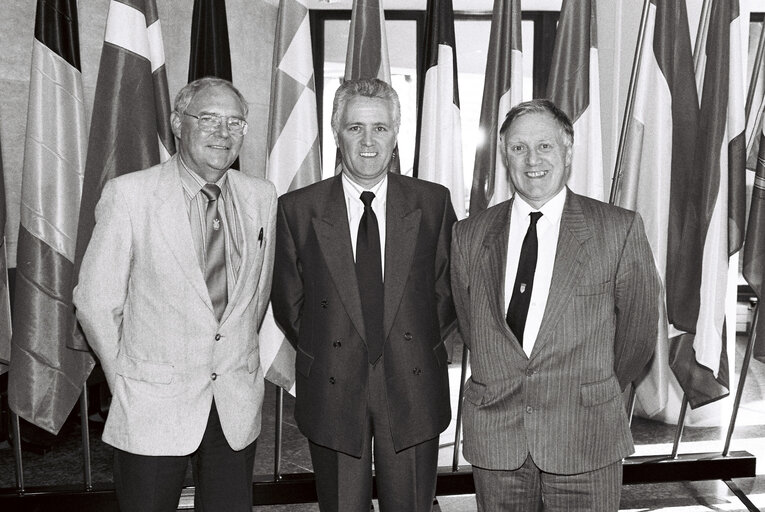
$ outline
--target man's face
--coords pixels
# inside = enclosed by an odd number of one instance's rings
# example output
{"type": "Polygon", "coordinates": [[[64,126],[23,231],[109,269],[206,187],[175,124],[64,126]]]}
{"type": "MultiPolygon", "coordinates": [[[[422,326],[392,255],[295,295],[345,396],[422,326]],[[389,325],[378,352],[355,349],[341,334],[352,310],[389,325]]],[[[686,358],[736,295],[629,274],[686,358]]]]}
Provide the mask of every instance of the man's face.
{"type": "Polygon", "coordinates": [[[186,113],[198,116],[204,114],[215,114],[225,117],[219,127],[213,131],[205,131],[199,128],[197,119],[174,111],[171,117],[172,131],[180,141],[179,152],[185,164],[193,171],[208,182],[216,182],[234,162],[238,155],[243,141],[243,135],[237,135],[229,132],[225,118],[230,115],[244,119],[244,113],[236,95],[227,88],[213,86],[202,90],[196,94],[186,109],[186,113]]]}
{"type": "Polygon", "coordinates": [[[370,187],[378,182],[388,171],[397,136],[394,125],[391,105],[387,100],[360,96],[352,97],[346,104],[337,131],[333,131],[336,144],[340,150],[344,167],[343,172],[354,182],[364,187],[370,187]]]}
{"type": "Polygon", "coordinates": [[[552,115],[548,113],[528,113],[516,118],[504,134],[501,147],[511,181],[517,193],[531,206],[538,209],[559,192],[565,185],[569,176],[572,154],[571,149],[564,144],[563,131],[552,115]]]}

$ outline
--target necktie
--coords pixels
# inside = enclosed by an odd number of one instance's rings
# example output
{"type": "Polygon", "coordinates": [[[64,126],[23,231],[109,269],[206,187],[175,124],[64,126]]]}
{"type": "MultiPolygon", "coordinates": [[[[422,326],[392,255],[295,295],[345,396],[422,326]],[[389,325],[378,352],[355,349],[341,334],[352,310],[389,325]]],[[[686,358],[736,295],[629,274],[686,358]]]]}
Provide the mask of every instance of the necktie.
{"type": "Polygon", "coordinates": [[[225,261],[225,242],[223,222],[219,214],[217,201],[221,191],[217,185],[207,184],[202,188],[202,192],[207,198],[208,202],[206,212],[206,254],[204,274],[210,297],[216,317],[219,321],[227,305],[227,281],[225,261]]]}
{"type": "Polygon", "coordinates": [[[538,245],[536,226],[538,220],[542,216],[542,212],[530,212],[530,224],[522,244],[519,262],[512,294],[506,316],[506,322],[522,346],[523,342],[523,337],[533,285],[534,275],[537,261],[538,245]]]}
{"type": "Polygon", "coordinates": [[[357,238],[356,253],[356,270],[365,327],[369,363],[374,364],[382,354],[383,342],[383,313],[384,305],[380,238],[377,218],[372,208],[371,204],[375,196],[372,192],[366,191],[361,194],[360,200],[364,203],[364,212],[360,221],[357,238]]]}

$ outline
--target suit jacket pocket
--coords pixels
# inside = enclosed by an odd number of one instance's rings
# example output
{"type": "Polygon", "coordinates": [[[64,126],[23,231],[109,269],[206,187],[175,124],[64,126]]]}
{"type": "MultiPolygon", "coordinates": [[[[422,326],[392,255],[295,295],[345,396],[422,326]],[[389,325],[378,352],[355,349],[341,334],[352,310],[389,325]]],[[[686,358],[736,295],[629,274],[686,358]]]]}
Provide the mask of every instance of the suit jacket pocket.
{"type": "Polygon", "coordinates": [[[581,392],[582,404],[586,407],[591,407],[605,403],[621,395],[620,387],[616,376],[611,376],[606,379],[601,381],[581,385],[581,392]]]}
{"type": "Polygon", "coordinates": [[[597,295],[607,292],[613,286],[610,280],[605,282],[596,284],[582,284],[578,285],[575,289],[575,294],[580,296],[597,295]]]}
{"type": "Polygon", "coordinates": [[[300,373],[306,377],[309,377],[312,364],[314,360],[314,357],[302,350],[300,346],[298,346],[296,356],[296,370],[300,373]]]}
{"type": "Polygon", "coordinates": [[[471,403],[477,406],[484,405],[488,400],[486,385],[475,382],[471,377],[467,382],[464,394],[464,398],[471,403]]]}
{"type": "Polygon", "coordinates": [[[117,359],[117,373],[128,378],[152,383],[169,384],[173,381],[173,365],[168,363],[146,361],[133,358],[124,354],[120,354],[117,359]]]}

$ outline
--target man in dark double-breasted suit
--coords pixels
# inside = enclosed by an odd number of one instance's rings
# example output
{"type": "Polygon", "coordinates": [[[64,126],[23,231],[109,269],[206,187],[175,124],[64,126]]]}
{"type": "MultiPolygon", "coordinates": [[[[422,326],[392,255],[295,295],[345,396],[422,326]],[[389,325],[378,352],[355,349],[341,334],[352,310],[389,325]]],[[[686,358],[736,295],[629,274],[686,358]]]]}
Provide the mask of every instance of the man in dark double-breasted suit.
{"type": "Polygon", "coordinates": [[[335,96],[331,127],[342,156],[342,174],[280,197],[277,218],[277,249],[272,300],[275,317],[296,349],[296,421],[309,440],[321,511],[368,511],[371,502],[372,450],[380,504],[383,511],[430,511],[435,491],[438,437],[450,421],[447,354],[442,340],[454,326],[455,315],[451,297],[449,277],[450,236],[455,217],[448,191],[440,185],[388,173],[394,151],[401,111],[396,93],[387,83],[375,79],[344,82],[335,96]]]}

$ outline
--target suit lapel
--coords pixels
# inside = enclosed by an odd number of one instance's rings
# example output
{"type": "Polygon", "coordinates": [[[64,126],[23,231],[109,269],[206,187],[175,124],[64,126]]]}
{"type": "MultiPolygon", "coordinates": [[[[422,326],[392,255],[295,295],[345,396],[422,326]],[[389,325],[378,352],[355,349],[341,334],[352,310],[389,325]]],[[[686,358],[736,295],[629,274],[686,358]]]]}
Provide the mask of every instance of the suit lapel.
{"type": "Polygon", "coordinates": [[[552,279],[541,327],[530,357],[535,356],[550,340],[557,324],[569,302],[577,284],[580,280],[584,262],[586,257],[585,243],[592,235],[583,213],[578,198],[569,190],[562,215],[552,279]]]}
{"type": "Polygon", "coordinates": [[[397,310],[403,296],[404,290],[411,268],[412,261],[417,242],[422,211],[418,209],[412,209],[408,191],[400,181],[400,177],[389,173],[386,212],[386,238],[384,282],[384,339],[386,339],[392,327],[397,310]]]}
{"type": "Polygon", "coordinates": [[[481,264],[485,289],[491,291],[490,308],[498,324],[503,326],[507,336],[514,346],[523,354],[521,345],[506,323],[506,309],[504,293],[504,286],[508,247],[508,242],[512,199],[505,202],[487,230],[483,242],[483,252],[481,264]]]}
{"type": "Polygon", "coordinates": [[[236,172],[229,172],[228,178],[229,182],[229,190],[233,200],[242,237],[241,260],[236,284],[226,308],[221,318],[221,323],[225,322],[244,290],[259,285],[252,274],[255,267],[255,262],[257,254],[257,250],[254,244],[259,239],[258,230],[262,225],[259,218],[254,191],[245,191],[246,183],[239,181],[239,177],[236,172]]]}
{"type": "Polygon", "coordinates": [[[179,267],[200,297],[213,312],[213,308],[200,266],[196,256],[191,235],[191,229],[184,199],[182,186],[177,176],[179,156],[175,156],[163,166],[158,181],[155,194],[156,203],[155,218],[179,267]]]}
{"type": "Polygon", "coordinates": [[[341,178],[340,174],[331,181],[329,195],[322,217],[312,219],[313,225],[321,251],[332,278],[335,283],[346,311],[360,334],[365,337],[364,323],[350,237],[350,233],[341,178]]]}

